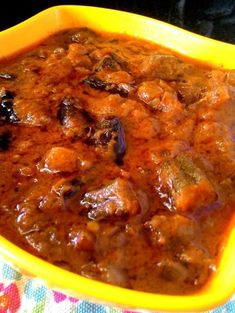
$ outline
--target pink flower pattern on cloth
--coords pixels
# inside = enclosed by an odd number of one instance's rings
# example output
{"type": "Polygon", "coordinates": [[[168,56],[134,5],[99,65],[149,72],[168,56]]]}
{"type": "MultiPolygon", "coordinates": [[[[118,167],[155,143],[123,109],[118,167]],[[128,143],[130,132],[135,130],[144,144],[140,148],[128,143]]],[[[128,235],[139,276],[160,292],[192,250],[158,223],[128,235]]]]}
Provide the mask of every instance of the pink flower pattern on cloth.
{"type": "Polygon", "coordinates": [[[62,293],[57,291],[53,291],[53,294],[55,302],[58,303],[66,300],[67,298],[70,302],[75,303],[79,301],[79,300],[73,297],[69,297],[62,293]]]}
{"type": "MultiPolygon", "coordinates": [[[[0,313],[79,313],[143,313],[138,310],[124,310],[117,307],[108,306],[97,304],[87,301],[77,299],[61,292],[49,289],[40,279],[32,279],[23,275],[3,260],[0,259],[0,313]]],[[[235,298],[232,299],[223,306],[207,313],[228,313],[235,312],[235,298]]]]}
{"type": "Polygon", "coordinates": [[[20,307],[20,298],[18,289],[15,283],[11,283],[5,287],[3,283],[0,283],[0,313],[7,313],[5,312],[13,313],[18,312],[18,311],[20,307]]]}

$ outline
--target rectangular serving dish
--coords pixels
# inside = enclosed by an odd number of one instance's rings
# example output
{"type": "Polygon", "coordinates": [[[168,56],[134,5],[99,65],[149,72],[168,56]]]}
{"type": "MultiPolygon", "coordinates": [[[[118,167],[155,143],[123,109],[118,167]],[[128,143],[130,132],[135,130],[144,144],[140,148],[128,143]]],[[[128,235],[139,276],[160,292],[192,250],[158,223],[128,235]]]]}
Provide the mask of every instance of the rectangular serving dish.
{"type": "MultiPolygon", "coordinates": [[[[75,27],[88,27],[94,30],[125,34],[148,40],[170,49],[188,58],[205,62],[214,66],[229,69],[235,68],[235,46],[197,35],[160,21],[134,14],[114,10],[82,6],[60,6],[50,8],[15,26],[0,33],[0,59],[4,59],[24,51],[42,41],[50,35],[58,31],[75,27]]],[[[235,252],[235,229],[231,220],[231,226],[218,269],[206,286],[195,294],[178,296],[154,294],[130,290],[95,281],[67,271],[50,264],[26,252],[4,238],[0,236],[0,252],[2,256],[12,263],[15,267],[31,276],[40,278],[50,287],[61,290],[79,298],[92,300],[107,304],[112,304],[131,309],[143,309],[151,311],[172,312],[197,312],[210,309],[224,303],[235,291],[235,268],[234,264],[235,252]]]]}

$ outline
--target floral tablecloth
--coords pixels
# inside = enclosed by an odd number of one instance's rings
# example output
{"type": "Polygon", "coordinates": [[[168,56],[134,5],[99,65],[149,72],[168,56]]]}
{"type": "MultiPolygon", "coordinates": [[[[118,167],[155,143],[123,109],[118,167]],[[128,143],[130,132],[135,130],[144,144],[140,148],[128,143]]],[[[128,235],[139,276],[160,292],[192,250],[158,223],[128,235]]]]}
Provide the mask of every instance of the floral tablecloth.
{"type": "MultiPolygon", "coordinates": [[[[23,275],[19,272],[15,270],[7,263],[3,260],[0,260],[0,313],[39,313],[43,312],[50,313],[56,312],[57,313],[128,313],[135,313],[128,310],[123,310],[119,308],[100,305],[86,301],[84,301],[70,297],[62,293],[49,289],[39,280],[35,279],[31,279],[23,275]]],[[[223,307],[219,307],[209,313],[230,313],[235,312],[235,298],[226,303],[223,307]]]]}

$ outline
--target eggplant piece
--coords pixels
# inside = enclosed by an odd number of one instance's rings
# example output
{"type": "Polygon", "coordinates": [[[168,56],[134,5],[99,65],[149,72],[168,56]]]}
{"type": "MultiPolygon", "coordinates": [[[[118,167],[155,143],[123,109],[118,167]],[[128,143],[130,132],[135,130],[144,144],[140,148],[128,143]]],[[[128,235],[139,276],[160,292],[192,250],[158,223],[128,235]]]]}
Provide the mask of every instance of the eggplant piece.
{"type": "Polygon", "coordinates": [[[0,98],[3,100],[8,100],[12,99],[13,100],[15,96],[15,93],[11,91],[7,90],[4,88],[2,90],[1,88],[0,94],[0,98]]]}
{"type": "Polygon", "coordinates": [[[73,104],[72,101],[73,103],[72,99],[68,98],[66,98],[60,103],[59,108],[57,113],[57,117],[59,121],[62,126],[66,126],[68,122],[68,120],[76,114],[78,110],[73,104]]]}
{"type": "Polygon", "coordinates": [[[70,180],[65,179],[63,178],[56,182],[52,187],[52,191],[56,193],[58,196],[62,197],[65,201],[73,198],[80,190],[83,183],[80,179],[74,178],[70,180]]]}
{"type": "Polygon", "coordinates": [[[114,150],[115,156],[116,156],[115,161],[117,165],[123,165],[123,159],[126,152],[126,146],[124,130],[121,122],[120,119],[116,118],[113,118],[112,121],[112,127],[116,134],[116,142],[114,146],[114,150]]]}
{"type": "Polygon", "coordinates": [[[106,90],[107,84],[96,76],[94,75],[90,75],[92,76],[89,76],[82,80],[82,82],[86,84],[95,89],[104,90],[106,90]]]}
{"type": "Polygon", "coordinates": [[[100,139],[101,146],[102,145],[106,145],[111,141],[112,137],[112,132],[109,130],[107,130],[102,133],[101,134],[99,139],[100,139]]]}
{"type": "Polygon", "coordinates": [[[85,193],[80,202],[81,206],[85,209],[88,209],[88,217],[93,220],[100,220],[113,217],[124,216],[131,216],[135,215],[139,212],[140,208],[136,195],[130,183],[122,178],[117,178],[102,188],[85,193]]]}
{"type": "Polygon", "coordinates": [[[59,108],[57,113],[57,117],[60,122],[60,123],[62,126],[66,126],[67,123],[70,118],[71,118],[79,112],[87,121],[88,122],[93,122],[93,119],[88,112],[83,109],[80,104],[78,100],[73,98],[74,97],[68,97],[70,98],[66,98],[60,103],[59,108]]]}
{"type": "Polygon", "coordinates": [[[175,159],[166,161],[162,165],[160,172],[160,180],[163,186],[167,188],[170,195],[173,199],[173,202],[176,210],[181,211],[195,210],[212,204],[216,200],[217,196],[215,191],[211,183],[203,172],[194,163],[190,157],[184,154],[180,154],[175,159]]]}
{"type": "Polygon", "coordinates": [[[63,130],[66,135],[70,137],[79,136],[83,135],[85,129],[89,123],[93,121],[92,117],[82,108],[78,100],[71,97],[72,98],[65,98],[59,105],[59,107],[57,113],[57,117],[62,127],[63,125],[63,130]]]}
{"type": "Polygon", "coordinates": [[[85,142],[87,145],[94,146],[107,146],[112,139],[113,137],[112,131],[108,129],[106,130],[95,129],[93,126],[90,126],[86,128],[86,133],[87,131],[85,142]]]}
{"type": "Polygon", "coordinates": [[[77,178],[73,178],[73,179],[69,181],[69,187],[64,191],[63,196],[64,200],[67,200],[73,198],[80,190],[84,183],[79,179],[77,178]]]}
{"type": "Polygon", "coordinates": [[[119,95],[124,97],[128,96],[129,92],[124,86],[111,83],[108,83],[102,80],[95,75],[91,75],[82,80],[82,83],[84,83],[92,88],[109,92],[113,94],[119,94],[119,95]]]}
{"type": "Polygon", "coordinates": [[[113,148],[115,156],[115,161],[118,166],[123,165],[123,159],[125,155],[126,151],[126,144],[124,130],[121,121],[117,116],[112,118],[104,119],[97,124],[95,128],[91,126],[87,128],[87,137],[85,141],[86,144],[96,146],[107,146],[113,139],[114,144],[113,148]]]}
{"type": "Polygon", "coordinates": [[[119,85],[109,84],[111,85],[107,87],[106,90],[107,91],[113,94],[118,94],[123,97],[127,97],[129,93],[129,90],[125,88],[123,87],[125,86],[119,85]]]}
{"type": "Polygon", "coordinates": [[[19,121],[19,120],[14,109],[14,105],[13,101],[14,97],[14,93],[5,89],[1,91],[0,96],[0,123],[15,123],[19,121]]]}
{"type": "Polygon", "coordinates": [[[0,73],[0,77],[1,79],[10,80],[12,81],[16,79],[18,77],[16,75],[8,73],[0,73]]]}
{"type": "Polygon", "coordinates": [[[0,134],[0,152],[5,151],[7,151],[9,147],[10,143],[10,133],[8,132],[2,132],[4,133],[0,134]]]}

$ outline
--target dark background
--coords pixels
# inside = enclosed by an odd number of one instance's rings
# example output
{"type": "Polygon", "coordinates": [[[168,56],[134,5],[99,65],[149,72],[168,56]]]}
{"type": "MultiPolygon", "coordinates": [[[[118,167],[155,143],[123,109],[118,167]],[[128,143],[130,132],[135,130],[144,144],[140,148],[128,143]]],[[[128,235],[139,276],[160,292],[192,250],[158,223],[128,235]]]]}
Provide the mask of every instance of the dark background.
{"type": "Polygon", "coordinates": [[[148,16],[157,18],[171,23],[184,28],[207,36],[232,43],[235,43],[235,0],[148,0],[108,0],[104,1],[92,0],[72,0],[68,1],[50,0],[33,0],[26,2],[22,0],[15,0],[14,2],[10,0],[4,0],[4,5],[1,4],[0,9],[0,30],[10,27],[39,12],[51,6],[65,4],[73,4],[90,5],[117,9],[137,13],[148,16]]]}

